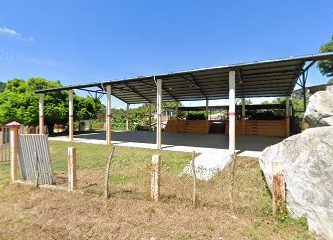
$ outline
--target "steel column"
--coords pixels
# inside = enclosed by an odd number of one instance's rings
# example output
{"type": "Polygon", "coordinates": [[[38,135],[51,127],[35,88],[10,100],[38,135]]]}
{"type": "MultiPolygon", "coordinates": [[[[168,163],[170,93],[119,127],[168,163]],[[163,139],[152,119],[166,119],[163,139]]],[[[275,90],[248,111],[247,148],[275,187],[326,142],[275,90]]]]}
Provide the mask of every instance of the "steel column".
{"type": "Polygon", "coordinates": [[[306,79],[305,72],[303,72],[302,75],[302,84],[303,100],[303,109],[305,113],[306,110],[306,79]]]}

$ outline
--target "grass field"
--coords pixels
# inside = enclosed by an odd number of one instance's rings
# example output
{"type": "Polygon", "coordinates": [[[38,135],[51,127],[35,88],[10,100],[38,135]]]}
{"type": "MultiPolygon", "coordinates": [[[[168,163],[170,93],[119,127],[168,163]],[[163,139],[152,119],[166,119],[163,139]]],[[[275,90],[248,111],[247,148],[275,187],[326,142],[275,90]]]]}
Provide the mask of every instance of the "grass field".
{"type": "Polygon", "coordinates": [[[8,185],[9,171],[9,164],[0,163],[0,239],[149,239],[153,238],[158,239],[317,239],[308,232],[304,219],[293,219],[286,215],[278,218],[272,218],[271,197],[265,186],[257,159],[246,158],[242,157],[237,158],[235,181],[235,212],[231,211],[228,202],[228,171],[223,172],[212,181],[199,183],[198,187],[199,199],[199,206],[195,210],[191,204],[191,178],[178,176],[181,171],[191,158],[191,154],[165,151],[160,152],[162,161],[161,172],[161,201],[155,203],[149,202],[150,180],[150,163],[152,154],[157,153],[156,149],[152,150],[122,147],[116,147],[111,182],[111,198],[106,200],[100,194],[101,180],[104,176],[106,160],[110,150],[107,146],[78,143],[50,142],[50,147],[54,171],[59,175],[65,174],[67,163],[67,146],[75,146],[77,150],[79,186],[86,194],[71,194],[32,188],[26,186],[8,185]],[[94,186],[92,191],[88,191],[86,184],[94,186]]]}

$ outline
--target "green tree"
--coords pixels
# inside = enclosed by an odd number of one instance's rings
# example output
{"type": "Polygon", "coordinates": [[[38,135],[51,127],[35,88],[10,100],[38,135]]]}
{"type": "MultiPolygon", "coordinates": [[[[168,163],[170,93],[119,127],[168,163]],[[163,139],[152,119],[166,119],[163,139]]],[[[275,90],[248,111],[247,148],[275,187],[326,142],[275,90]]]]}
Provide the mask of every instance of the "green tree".
{"type": "MultiPolygon", "coordinates": [[[[39,96],[33,92],[36,90],[41,89],[61,87],[60,81],[51,81],[41,78],[32,78],[26,81],[21,79],[15,79],[8,81],[5,90],[0,95],[0,123],[5,124],[13,121],[17,121],[28,126],[36,126],[38,123],[39,107],[38,109],[39,96]]],[[[68,91],[58,91],[56,92],[52,92],[45,94],[44,101],[44,112],[45,122],[51,134],[53,131],[53,127],[55,123],[66,124],[68,121],[68,91]]],[[[83,98],[75,95],[75,100],[76,104],[75,109],[75,118],[80,119],[85,119],[94,116],[100,105],[100,102],[90,98],[83,98]]]]}
{"type": "MultiPolygon", "coordinates": [[[[319,69],[322,74],[328,77],[333,77],[333,61],[331,60],[323,60],[325,61],[320,61],[318,64],[319,69]]],[[[320,48],[320,52],[323,53],[329,52],[333,52],[333,35],[331,39],[328,43],[327,43],[321,46],[320,48]]],[[[330,80],[332,83],[333,79],[330,80]]]]}
{"type": "Polygon", "coordinates": [[[6,86],[6,83],[2,82],[0,82],[0,93],[3,92],[6,86]]]}
{"type": "MultiPolygon", "coordinates": [[[[12,121],[17,121],[27,126],[37,125],[38,121],[38,106],[39,96],[33,92],[37,89],[40,89],[56,87],[60,87],[61,85],[59,81],[51,81],[41,78],[32,78],[27,81],[20,79],[15,79],[8,81],[5,90],[0,95],[0,121],[2,125],[12,121]]],[[[65,123],[65,117],[67,112],[66,107],[67,107],[64,101],[69,96],[64,92],[53,92],[55,93],[50,93],[45,96],[45,108],[44,112],[46,123],[50,130],[53,130],[53,123],[65,123]]]]}

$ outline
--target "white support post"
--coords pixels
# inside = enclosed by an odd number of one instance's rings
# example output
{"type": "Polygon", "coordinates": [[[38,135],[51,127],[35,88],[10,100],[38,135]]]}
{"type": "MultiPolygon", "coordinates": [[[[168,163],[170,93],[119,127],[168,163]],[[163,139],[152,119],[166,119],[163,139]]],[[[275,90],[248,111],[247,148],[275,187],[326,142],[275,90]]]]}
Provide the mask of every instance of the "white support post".
{"type": "Polygon", "coordinates": [[[289,111],[290,101],[290,97],[286,97],[286,118],[289,117],[289,111]]]}
{"type": "Polygon", "coordinates": [[[40,94],[39,97],[39,134],[44,134],[44,94],[40,94]]]}
{"type": "Polygon", "coordinates": [[[206,116],[206,133],[209,133],[209,112],[208,114],[209,108],[208,110],[209,105],[209,101],[210,100],[206,99],[206,109],[205,107],[206,114],[205,112],[206,116]]]}
{"type": "Polygon", "coordinates": [[[107,145],[110,145],[112,140],[112,136],[111,119],[111,85],[107,85],[106,87],[107,91],[107,95],[106,118],[106,137],[107,145]]]}
{"type": "Polygon", "coordinates": [[[127,104],[126,113],[126,130],[129,131],[129,110],[130,104],[127,104]]]}
{"type": "Polygon", "coordinates": [[[241,118],[242,126],[242,134],[245,135],[246,133],[245,117],[245,99],[246,98],[242,97],[242,120],[241,118]]]}
{"type": "Polygon", "coordinates": [[[229,71],[229,152],[232,157],[234,156],[235,152],[235,71],[229,71]]]}
{"type": "Polygon", "coordinates": [[[290,102],[290,97],[286,97],[286,111],[285,109],[286,113],[285,115],[286,117],[286,136],[289,137],[290,135],[290,110],[289,106],[290,102]]]}
{"type": "Polygon", "coordinates": [[[242,101],[242,118],[245,118],[245,99],[243,96],[242,101]]]}
{"type": "Polygon", "coordinates": [[[162,80],[160,79],[156,79],[157,91],[157,122],[156,141],[157,149],[161,149],[161,121],[162,105],[161,107],[162,99],[162,80]]]}
{"type": "Polygon", "coordinates": [[[178,119],[179,111],[179,102],[176,102],[176,112],[175,114],[176,116],[175,115],[176,119],[178,119]]]}
{"type": "Polygon", "coordinates": [[[73,107],[74,107],[73,102],[73,90],[69,90],[69,140],[72,141],[73,141],[74,137],[74,124],[73,107]]]}
{"type": "Polygon", "coordinates": [[[149,103],[149,133],[152,129],[152,114],[151,103],[149,103]]]}
{"type": "Polygon", "coordinates": [[[207,121],[209,116],[208,113],[209,101],[210,100],[206,99],[206,105],[205,109],[206,115],[207,121]]]}

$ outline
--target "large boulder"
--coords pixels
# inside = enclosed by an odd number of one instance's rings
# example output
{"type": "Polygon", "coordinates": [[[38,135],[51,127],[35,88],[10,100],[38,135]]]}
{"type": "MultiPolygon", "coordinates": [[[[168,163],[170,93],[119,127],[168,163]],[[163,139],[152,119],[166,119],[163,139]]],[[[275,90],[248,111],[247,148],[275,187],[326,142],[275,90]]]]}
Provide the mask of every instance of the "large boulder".
{"type": "Polygon", "coordinates": [[[329,127],[310,128],[299,134],[290,137],[279,143],[266,148],[263,152],[260,161],[260,166],[264,173],[268,187],[272,190],[272,175],[276,168],[280,168],[285,175],[287,207],[292,216],[299,217],[303,216],[307,217],[309,229],[329,239],[333,239],[333,126],[327,126],[329,127]]]}
{"type": "Polygon", "coordinates": [[[309,100],[309,103],[306,109],[305,116],[304,114],[305,119],[311,127],[329,126],[333,126],[333,93],[328,91],[319,91],[312,95],[309,100]]]}

